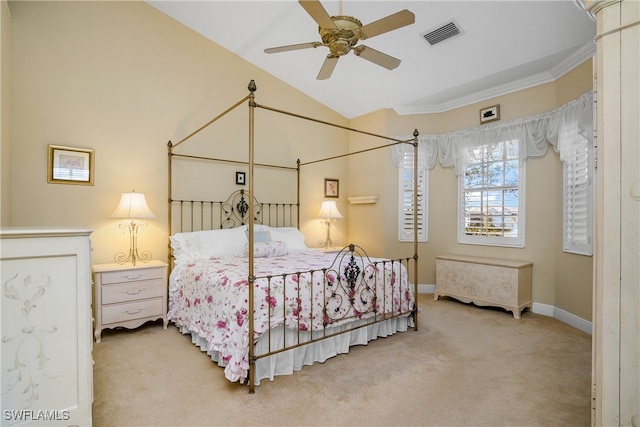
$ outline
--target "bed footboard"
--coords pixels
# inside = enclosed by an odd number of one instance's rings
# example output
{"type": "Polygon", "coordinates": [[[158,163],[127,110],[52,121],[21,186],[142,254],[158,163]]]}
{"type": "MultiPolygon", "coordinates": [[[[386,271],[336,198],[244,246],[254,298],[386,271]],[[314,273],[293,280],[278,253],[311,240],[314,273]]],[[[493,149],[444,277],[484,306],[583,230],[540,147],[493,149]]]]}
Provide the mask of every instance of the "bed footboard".
{"type": "Polygon", "coordinates": [[[257,360],[313,343],[396,318],[407,318],[410,327],[415,327],[416,306],[414,293],[408,274],[410,258],[398,259],[371,259],[359,245],[351,244],[336,254],[329,254],[334,258],[326,268],[267,276],[256,276],[254,284],[254,306],[268,305],[268,319],[254,319],[255,328],[254,337],[258,334],[263,339],[261,353],[256,352],[250,359],[249,385],[252,386],[252,371],[257,360]],[[296,333],[282,334],[280,330],[284,324],[285,328],[296,333]]]}

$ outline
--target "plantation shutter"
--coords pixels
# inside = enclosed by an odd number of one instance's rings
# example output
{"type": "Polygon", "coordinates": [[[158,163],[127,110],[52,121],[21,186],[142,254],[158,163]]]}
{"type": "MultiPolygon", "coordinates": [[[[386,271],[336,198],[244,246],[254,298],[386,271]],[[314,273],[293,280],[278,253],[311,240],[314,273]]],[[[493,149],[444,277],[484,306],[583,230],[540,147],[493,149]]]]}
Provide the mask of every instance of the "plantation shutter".
{"type": "MultiPolygon", "coordinates": [[[[407,150],[404,154],[399,169],[399,213],[398,236],[399,241],[413,242],[414,238],[414,210],[414,154],[413,150],[407,150]]],[[[418,239],[419,242],[426,242],[428,234],[427,226],[428,222],[427,213],[427,196],[426,192],[428,177],[428,170],[419,168],[418,171],[418,209],[417,213],[418,239]]]]}
{"type": "Polygon", "coordinates": [[[592,214],[593,209],[592,166],[592,149],[586,139],[579,136],[580,142],[574,144],[570,153],[563,153],[563,214],[564,230],[563,247],[564,251],[584,255],[592,255],[592,229],[593,225],[592,214]]]}

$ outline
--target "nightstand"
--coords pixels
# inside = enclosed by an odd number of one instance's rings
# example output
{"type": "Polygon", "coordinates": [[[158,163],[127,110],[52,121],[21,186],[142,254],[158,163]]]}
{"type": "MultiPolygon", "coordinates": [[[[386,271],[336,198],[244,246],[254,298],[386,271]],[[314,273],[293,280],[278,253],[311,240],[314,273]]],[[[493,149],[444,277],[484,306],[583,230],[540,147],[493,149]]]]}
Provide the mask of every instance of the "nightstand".
{"type": "Polygon", "coordinates": [[[97,343],[101,343],[101,330],[118,327],[135,328],[148,321],[163,319],[163,328],[167,329],[167,264],[160,261],[153,260],[148,262],[135,265],[129,264],[100,264],[92,266],[94,286],[94,316],[95,326],[94,335],[97,343]]]}

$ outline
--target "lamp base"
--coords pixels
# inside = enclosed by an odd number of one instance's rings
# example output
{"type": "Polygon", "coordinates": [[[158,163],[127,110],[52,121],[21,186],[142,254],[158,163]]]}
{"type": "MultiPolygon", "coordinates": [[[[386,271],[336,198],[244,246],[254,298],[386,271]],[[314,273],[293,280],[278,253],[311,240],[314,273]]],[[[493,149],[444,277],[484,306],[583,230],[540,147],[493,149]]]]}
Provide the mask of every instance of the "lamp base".
{"type": "Polygon", "coordinates": [[[318,247],[324,249],[338,248],[339,243],[338,241],[328,240],[324,240],[326,241],[319,241],[318,243],[318,247]]]}
{"type": "Polygon", "coordinates": [[[146,223],[138,223],[133,220],[130,223],[124,222],[118,226],[124,230],[128,230],[130,238],[130,248],[128,254],[121,252],[118,253],[113,257],[117,264],[124,264],[130,262],[135,266],[136,262],[139,261],[146,262],[151,260],[152,256],[150,252],[146,251],[141,254],[138,252],[137,243],[137,238],[138,228],[146,226],[146,223]]]}
{"type": "Polygon", "coordinates": [[[114,257],[114,260],[119,264],[125,264],[131,262],[135,266],[137,261],[146,262],[151,261],[152,255],[150,252],[146,251],[141,254],[138,253],[137,248],[130,250],[128,254],[121,252],[117,253],[114,257]]]}
{"type": "Polygon", "coordinates": [[[335,240],[332,240],[330,234],[330,230],[331,226],[334,221],[335,220],[328,219],[327,220],[323,220],[323,223],[325,223],[327,229],[326,234],[325,240],[322,240],[318,242],[318,247],[325,249],[334,248],[338,246],[339,242],[335,240]]]}

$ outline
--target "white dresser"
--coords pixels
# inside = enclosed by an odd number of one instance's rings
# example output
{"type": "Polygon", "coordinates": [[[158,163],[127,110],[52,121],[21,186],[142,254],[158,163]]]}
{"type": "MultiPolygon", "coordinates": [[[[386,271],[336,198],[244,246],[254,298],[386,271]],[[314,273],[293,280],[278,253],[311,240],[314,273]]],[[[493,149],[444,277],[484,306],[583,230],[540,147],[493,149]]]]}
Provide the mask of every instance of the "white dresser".
{"type": "Polygon", "coordinates": [[[101,340],[101,333],[103,329],[119,327],[134,328],[139,326],[148,321],[162,319],[164,328],[167,329],[167,264],[155,259],[145,263],[139,262],[135,266],[131,264],[100,264],[92,266],[94,282],[95,338],[98,344],[101,340]]]}
{"type": "Polygon", "coordinates": [[[505,260],[468,256],[448,255],[436,257],[436,285],[433,298],[437,300],[441,296],[449,296],[467,303],[473,302],[477,305],[501,307],[513,313],[514,318],[519,319],[523,310],[532,306],[532,263],[524,261],[505,260]]]}
{"type": "Polygon", "coordinates": [[[91,304],[90,230],[82,229],[6,228],[0,230],[0,264],[2,284],[1,317],[2,345],[1,350],[1,395],[2,425],[61,426],[75,425],[88,427],[92,422],[93,380],[91,304]]]}

